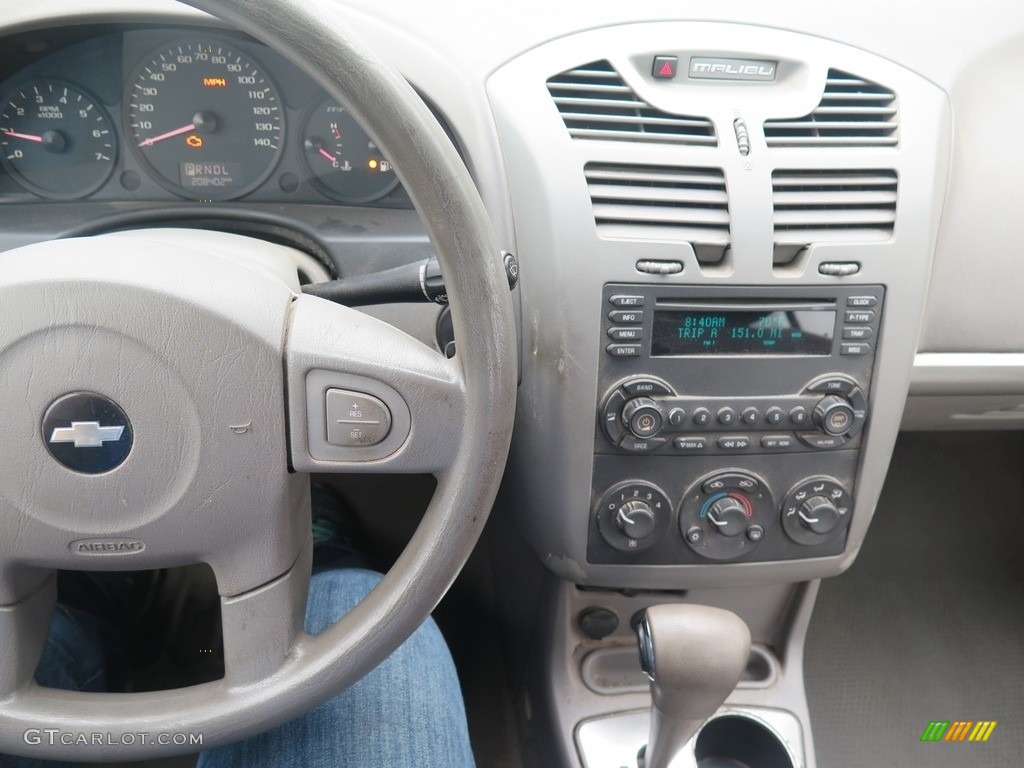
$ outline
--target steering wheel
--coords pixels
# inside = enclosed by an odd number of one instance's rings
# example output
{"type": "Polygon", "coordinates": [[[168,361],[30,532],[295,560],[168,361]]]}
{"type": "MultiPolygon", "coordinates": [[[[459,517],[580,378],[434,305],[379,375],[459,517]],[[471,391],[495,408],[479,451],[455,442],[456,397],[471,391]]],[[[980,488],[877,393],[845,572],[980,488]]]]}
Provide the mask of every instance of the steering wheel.
{"type": "Polygon", "coordinates": [[[507,456],[515,402],[515,332],[508,286],[486,212],[467,171],[445,135],[407,83],[359,42],[332,3],[289,0],[187,0],[279,50],[355,112],[395,166],[424,222],[445,275],[459,351],[452,361],[371,316],[300,293],[295,278],[279,268],[274,246],[226,234],[137,232],[40,243],[0,255],[0,431],[0,519],[7,534],[0,541],[0,753],[82,760],[81,742],[62,735],[99,735],[86,752],[90,760],[134,760],[197,751],[195,744],[157,744],[138,735],[172,731],[203,736],[202,749],[227,744],[290,720],[351,685],[389,655],[430,613],[457,575],[486,522],[507,456]],[[220,681],[153,693],[93,694],[44,689],[33,681],[55,599],[55,570],[142,570],[198,562],[212,566],[221,596],[225,675],[220,681]],[[311,560],[308,472],[433,472],[438,487],[419,527],[395,565],[365,600],[322,635],[309,636],[302,631],[311,560]],[[391,424],[384,440],[371,445],[338,446],[327,436],[328,390],[361,395],[360,403],[383,404],[391,424]],[[56,739],[26,739],[32,729],[62,734],[56,739]]]}

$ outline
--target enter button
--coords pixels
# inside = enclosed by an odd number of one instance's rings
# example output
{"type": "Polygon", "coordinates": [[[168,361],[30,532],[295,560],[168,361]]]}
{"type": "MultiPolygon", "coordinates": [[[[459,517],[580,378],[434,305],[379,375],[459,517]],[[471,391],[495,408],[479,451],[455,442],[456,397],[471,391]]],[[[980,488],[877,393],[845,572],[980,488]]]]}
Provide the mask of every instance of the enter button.
{"type": "Polygon", "coordinates": [[[347,447],[368,447],[381,443],[390,431],[392,420],[390,411],[382,401],[368,394],[340,389],[328,389],[326,395],[327,443],[347,447]]]}

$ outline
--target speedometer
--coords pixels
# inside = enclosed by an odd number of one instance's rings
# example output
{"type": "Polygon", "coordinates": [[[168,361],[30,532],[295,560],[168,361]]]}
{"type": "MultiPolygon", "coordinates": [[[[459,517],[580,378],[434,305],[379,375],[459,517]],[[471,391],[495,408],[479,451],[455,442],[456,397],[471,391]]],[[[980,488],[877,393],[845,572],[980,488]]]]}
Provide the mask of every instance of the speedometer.
{"type": "Polygon", "coordinates": [[[202,200],[226,200],[246,194],[263,182],[273,170],[284,144],[283,109],[275,87],[252,59],[216,41],[181,41],[157,50],[143,61],[133,76],[125,102],[127,133],[137,156],[160,184],[182,196],[202,200]]]}

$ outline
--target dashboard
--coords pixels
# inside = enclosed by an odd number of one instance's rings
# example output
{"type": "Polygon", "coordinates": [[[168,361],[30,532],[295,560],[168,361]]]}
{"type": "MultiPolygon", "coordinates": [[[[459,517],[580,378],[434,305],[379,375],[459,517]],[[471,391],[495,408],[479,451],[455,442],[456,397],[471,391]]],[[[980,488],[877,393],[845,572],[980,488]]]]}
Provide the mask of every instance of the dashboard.
{"type": "MultiPolygon", "coordinates": [[[[852,565],[869,530],[899,431],[903,429],[1015,429],[1024,425],[1024,316],[1020,309],[1024,159],[1010,129],[1024,121],[1024,16],[1018,3],[987,0],[923,17],[916,7],[871,0],[844,9],[808,0],[777,6],[746,0],[679,8],[652,3],[423,3],[346,2],[353,28],[410,82],[438,118],[475,180],[503,251],[514,253],[522,270],[515,290],[521,375],[515,431],[499,505],[547,573],[540,646],[550,663],[555,712],[570,755],[577,722],[610,712],[608,702],[567,663],[588,648],[579,620],[599,599],[633,616],[637,591],[744,607],[762,643],[811,610],[814,580],[839,574],[852,565]]],[[[7,9],[0,40],[0,251],[55,238],[154,226],[216,229],[288,244],[311,260],[305,280],[367,275],[427,259],[433,251],[399,176],[350,112],[272,49],[173,2],[54,0],[7,9]]],[[[438,308],[412,304],[365,308],[432,346],[437,344],[438,308]]],[[[806,718],[798,647],[779,675],[786,706],[806,718]]],[[[749,700],[775,708],[774,693],[746,692],[749,700]]],[[[636,651],[625,625],[615,641],[636,651]]]]}
{"type": "Polygon", "coordinates": [[[72,28],[43,35],[32,33],[11,39],[5,47],[0,117],[0,145],[3,173],[0,179],[0,203],[35,199],[121,201],[188,200],[207,203],[244,198],[252,202],[327,203],[412,208],[391,166],[353,114],[276,53],[262,45],[226,31],[197,28],[128,28],[120,31],[72,28]]]}

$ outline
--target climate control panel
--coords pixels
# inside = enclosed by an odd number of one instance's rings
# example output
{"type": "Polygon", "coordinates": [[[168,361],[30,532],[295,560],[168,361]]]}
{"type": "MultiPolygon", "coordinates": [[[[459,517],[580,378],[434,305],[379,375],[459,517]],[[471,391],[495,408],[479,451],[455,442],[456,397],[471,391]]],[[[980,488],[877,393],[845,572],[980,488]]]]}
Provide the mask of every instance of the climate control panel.
{"type": "Polygon", "coordinates": [[[850,521],[853,500],[846,486],[837,478],[821,475],[801,478],[777,497],[764,477],[744,468],[732,468],[703,475],[679,496],[653,482],[629,481],[615,485],[601,495],[594,509],[594,527],[603,547],[590,547],[596,562],[664,563],[782,559],[816,555],[839,539],[850,521]]]}

